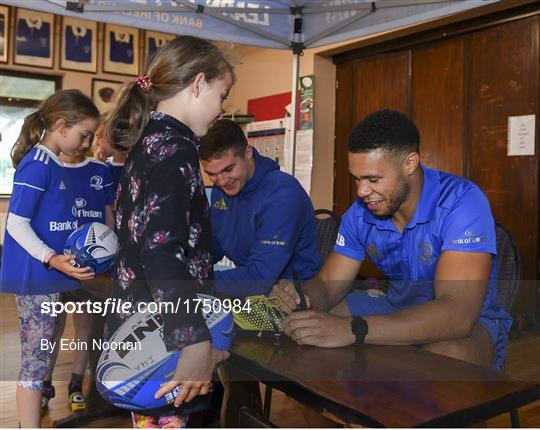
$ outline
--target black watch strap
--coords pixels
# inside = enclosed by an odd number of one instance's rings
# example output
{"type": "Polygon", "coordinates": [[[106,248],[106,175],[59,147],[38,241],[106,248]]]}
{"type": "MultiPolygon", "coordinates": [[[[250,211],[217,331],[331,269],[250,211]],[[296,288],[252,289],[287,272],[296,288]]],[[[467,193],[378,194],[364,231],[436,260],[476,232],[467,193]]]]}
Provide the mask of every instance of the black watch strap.
{"type": "Polygon", "coordinates": [[[352,317],[351,324],[351,331],[355,336],[355,340],[354,345],[364,345],[365,338],[368,333],[368,326],[366,321],[361,317],[352,317]]]}

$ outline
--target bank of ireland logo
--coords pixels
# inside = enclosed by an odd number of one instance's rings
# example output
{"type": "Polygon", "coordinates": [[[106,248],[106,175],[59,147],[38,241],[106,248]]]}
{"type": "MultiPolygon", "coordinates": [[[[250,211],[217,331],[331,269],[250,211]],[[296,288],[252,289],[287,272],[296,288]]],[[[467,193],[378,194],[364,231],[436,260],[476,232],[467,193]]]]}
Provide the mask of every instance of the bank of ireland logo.
{"type": "Polygon", "coordinates": [[[85,199],[83,198],[76,198],[75,201],[75,203],[72,209],[72,214],[76,217],[78,217],[79,211],[79,210],[84,208],[85,207],[87,203],[85,199]]]}
{"type": "Polygon", "coordinates": [[[103,179],[101,176],[95,175],[90,178],[90,187],[95,189],[97,191],[103,189],[103,179]]]}
{"type": "Polygon", "coordinates": [[[345,238],[339,233],[338,232],[336,240],[336,244],[339,246],[345,246],[345,238]]]}

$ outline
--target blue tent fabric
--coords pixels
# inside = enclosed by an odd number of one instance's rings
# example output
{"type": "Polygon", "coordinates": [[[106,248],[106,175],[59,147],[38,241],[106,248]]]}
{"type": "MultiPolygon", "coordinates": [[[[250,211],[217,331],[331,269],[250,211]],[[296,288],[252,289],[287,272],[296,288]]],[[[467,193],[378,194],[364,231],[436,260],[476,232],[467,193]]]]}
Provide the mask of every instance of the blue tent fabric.
{"type": "Polygon", "coordinates": [[[496,0],[304,0],[278,1],[244,0],[85,0],[82,13],[65,9],[67,3],[77,4],[77,0],[25,0],[0,0],[1,4],[96,21],[174,34],[187,34],[209,39],[270,48],[289,49],[294,38],[293,32],[295,15],[291,12],[301,12],[303,32],[299,39],[307,49],[370,35],[457,13],[500,1],[496,0]]]}

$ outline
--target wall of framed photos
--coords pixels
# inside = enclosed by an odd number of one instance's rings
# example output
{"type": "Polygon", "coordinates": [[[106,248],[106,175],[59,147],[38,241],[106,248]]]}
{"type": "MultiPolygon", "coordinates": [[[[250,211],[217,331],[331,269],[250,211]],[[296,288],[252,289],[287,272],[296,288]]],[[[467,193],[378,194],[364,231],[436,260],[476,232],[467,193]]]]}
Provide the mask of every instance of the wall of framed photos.
{"type": "Polygon", "coordinates": [[[14,72],[18,70],[62,77],[61,89],[77,88],[92,97],[100,109],[108,109],[116,91],[126,80],[133,79],[142,72],[145,62],[154,51],[176,36],[173,35],[78,19],[0,5],[0,67],[7,67],[14,72]]]}

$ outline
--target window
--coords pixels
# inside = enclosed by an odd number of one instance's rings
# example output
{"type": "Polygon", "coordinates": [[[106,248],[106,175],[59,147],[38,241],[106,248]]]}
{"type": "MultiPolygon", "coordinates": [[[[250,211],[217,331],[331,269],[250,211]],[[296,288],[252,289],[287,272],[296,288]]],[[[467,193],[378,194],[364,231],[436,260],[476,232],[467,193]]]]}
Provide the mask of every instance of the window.
{"type": "Polygon", "coordinates": [[[20,132],[25,117],[37,109],[39,103],[60,88],[61,78],[48,76],[9,71],[0,69],[0,132],[1,136],[0,147],[0,195],[10,195],[12,191],[13,177],[15,170],[12,166],[10,154],[20,132]]]}

